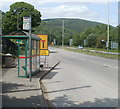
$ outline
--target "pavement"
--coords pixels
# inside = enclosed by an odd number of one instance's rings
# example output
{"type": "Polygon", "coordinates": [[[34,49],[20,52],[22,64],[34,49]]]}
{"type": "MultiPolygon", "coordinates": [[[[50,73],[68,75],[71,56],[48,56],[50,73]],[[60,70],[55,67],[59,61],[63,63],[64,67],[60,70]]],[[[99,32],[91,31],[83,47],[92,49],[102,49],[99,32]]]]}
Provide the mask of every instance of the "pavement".
{"type": "MultiPolygon", "coordinates": [[[[40,87],[40,83],[39,81],[42,76],[43,75],[50,70],[53,66],[54,64],[55,66],[55,61],[52,61],[48,66],[47,68],[42,68],[40,72],[37,74],[33,76],[32,77],[32,81],[30,82],[29,78],[18,77],[17,68],[18,67],[14,68],[3,68],[2,71],[2,81],[1,79],[2,83],[2,107],[45,107],[46,105],[44,95],[43,97],[42,92],[40,87]]],[[[43,56],[42,59],[44,58],[43,56]]]]}
{"type": "Polygon", "coordinates": [[[2,86],[2,107],[40,107],[42,104],[40,99],[42,94],[40,89],[39,78],[36,77],[32,78],[32,82],[29,81],[29,78],[21,78],[17,76],[17,68],[12,68],[8,69],[2,69],[6,71],[3,71],[2,86]]]}
{"type": "Polygon", "coordinates": [[[46,75],[42,81],[44,85],[44,91],[45,97],[48,101],[49,102],[49,106],[54,107],[117,107],[118,105],[118,60],[103,58],[95,56],[91,56],[84,54],[76,53],[57,48],[52,48],[51,46],[50,51],[52,52],[50,57],[48,57],[48,60],[52,60],[51,61],[55,59],[60,61],[60,64],[53,69],[48,75],[46,75]]]}

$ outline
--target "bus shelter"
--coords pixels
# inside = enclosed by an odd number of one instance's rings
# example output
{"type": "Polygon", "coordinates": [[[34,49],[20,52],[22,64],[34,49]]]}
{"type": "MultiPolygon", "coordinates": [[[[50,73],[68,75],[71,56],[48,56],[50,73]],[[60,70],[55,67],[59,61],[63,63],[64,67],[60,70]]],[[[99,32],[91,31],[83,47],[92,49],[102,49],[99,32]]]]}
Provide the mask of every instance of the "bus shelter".
{"type": "Polygon", "coordinates": [[[2,36],[2,39],[6,40],[10,40],[11,41],[17,45],[17,60],[18,64],[17,62],[18,66],[17,65],[18,69],[18,77],[29,77],[29,73],[31,73],[31,75],[32,75],[40,71],[40,39],[41,41],[40,37],[33,34],[31,34],[31,48],[32,48],[30,52],[29,43],[29,33],[24,31],[14,31],[12,32],[11,32],[6,35],[2,36]],[[32,65],[30,65],[30,55],[32,59],[31,62],[32,60],[32,65]],[[32,72],[30,72],[30,66],[32,66],[32,72]],[[30,54],[31,52],[31,56],[30,54]]]}

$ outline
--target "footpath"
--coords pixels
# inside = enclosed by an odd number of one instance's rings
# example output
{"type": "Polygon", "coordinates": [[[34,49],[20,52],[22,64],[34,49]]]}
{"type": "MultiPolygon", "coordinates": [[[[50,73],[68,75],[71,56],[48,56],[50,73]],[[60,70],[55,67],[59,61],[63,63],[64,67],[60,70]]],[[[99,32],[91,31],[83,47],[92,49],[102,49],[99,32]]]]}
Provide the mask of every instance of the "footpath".
{"type": "Polygon", "coordinates": [[[43,105],[42,101],[41,103],[42,96],[41,89],[40,91],[39,77],[34,76],[33,78],[32,76],[32,82],[29,81],[29,78],[22,78],[18,77],[17,72],[17,68],[13,68],[7,69],[8,68],[4,69],[3,68],[2,87],[2,107],[39,107],[43,105]]]}
{"type": "Polygon", "coordinates": [[[40,87],[40,83],[39,81],[42,76],[43,75],[51,69],[58,61],[54,61],[54,60],[51,62],[49,62],[52,59],[48,60],[48,66],[47,68],[44,68],[40,70],[42,71],[37,74],[33,76],[32,77],[32,81],[30,82],[29,78],[25,78],[19,77],[18,78],[17,67],[15,68],[4,68],[2,72],[2,107],[32,107],[43,107],[47,106],[45,104],[45,99],[43,95],[42,94],[41,88],[40,87]]]}

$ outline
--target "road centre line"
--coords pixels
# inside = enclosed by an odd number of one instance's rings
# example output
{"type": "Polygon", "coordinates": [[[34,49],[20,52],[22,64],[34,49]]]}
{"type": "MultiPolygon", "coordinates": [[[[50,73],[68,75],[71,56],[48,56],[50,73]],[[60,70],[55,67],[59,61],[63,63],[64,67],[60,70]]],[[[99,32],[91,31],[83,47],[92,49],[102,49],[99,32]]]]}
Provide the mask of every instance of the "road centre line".
{"type": "MultiPolygon", "coordinates": [[[[115,67],[111,65],[105,64],[102,65],[104,66],[113,68],[118,69],[118,67],[115,67]]],[[[88,61],[96,64],[100,64],[100,63],[93,61],[88,61]]]]}
{"type": "Polygon", "coordinates": [[[115,67],[107,64],[103,64],[105,65],[103,66],[110,67],[118,69],[118,67],[115,67]]]}
{"type": "MultiPolygon", "coordinates": [[[[102,64],[98,62],[94,61],[88,60],[81,58],[80,59],[80,60],[90,62],[91,64],[91,62],[95,64],[98,64],[103,66],[110,67],[115,69],[119,69],[119,67],[111,66],[113,65],[103,64],[105,63],[102,64]]],[[[82,54],[74,53],[77,55],[81,55],[82,54]]]]}
{"type": "MultiPolygon", "coordinates": [[[[99,65],[101,64],[95,61],[92,61],[84,59],[81,59],[81,60],[94,63],[95,64],[99,64],[99,65]]],[[[119,69],[119,68],[111,65],[105,64],[102,65],[108,67],[109,67],[117,69],[119,69]]]]}

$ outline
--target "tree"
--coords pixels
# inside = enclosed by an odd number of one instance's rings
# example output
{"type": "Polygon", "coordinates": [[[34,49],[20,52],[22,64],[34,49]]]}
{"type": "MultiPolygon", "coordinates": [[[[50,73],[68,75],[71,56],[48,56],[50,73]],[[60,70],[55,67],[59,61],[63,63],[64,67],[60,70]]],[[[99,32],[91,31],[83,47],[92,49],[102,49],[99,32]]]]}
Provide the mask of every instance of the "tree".
{"type": "Polygon", "coordinates": [[[0,9],[0,35],[2,35],[2,11],[0,9]]]}
{"type": "Polygon", "coordinates": [[[0,27],[1,29],[2,19],[2,11],[0,9],[0,27]]]}
{"type": "Polygon", "coordinates": [[[87,36],[85,32],[81,32],[80,34],[81,44],[84,45],[84,40],[86,40],[87,36]]]}
{"type": "Polygon", "coordinates": [[[67,37],[64,37],[64,43],[65,45],[69,45],[69,41],[70,37],[69,36],[65,36],[67,37]]]}
{"type": "Polygon", "coordinates": [[[98,35],[96,45],[97,48],[105,48],[106,46],[107,37],[102,35],[98,35]]]}
{"type": "Polygon", "coordinates": [[[12,31],[17,30],[17,18],[19,21],[19,25],[20,29],[22,29],[23,19],[24,16],[30,16],[31,13],[32,19],[32,27],[35,27],[39,25],[41,21],[41,17],[40,19],[41,15],[40,12],[38,10],[34,9],[34,6],[30,4],[23,2],[17,2],[15,3],[10,6],[10,10],[8,12],[7,11],[3,17],[3,23],[2,25],[3,33],[6,33],[12,31]]]}
{"type": "MultiPolygon", "coordinates": [[[[120,37],[118,37],[118,48],[119,53],[120,51],[120,37]]],[[[116,27],[118,31],[118,36],[120,35],[120,24],[116,27]]]]}
{"type": "Polygon", "coordinates": [[[92,33],[87,37],[87,43],[88,47],[95,47],[96,45],[96,35],[92,33]]]}
{"type": "Polygon", "coordinates": [[[79,40],[78,42],[79,36],[79,35],[80,34],[77,33],[73,34],[73,38],[72,36],[73,41],[73,45],[76,46],[80,44],[78,44],[79,40]]]}

